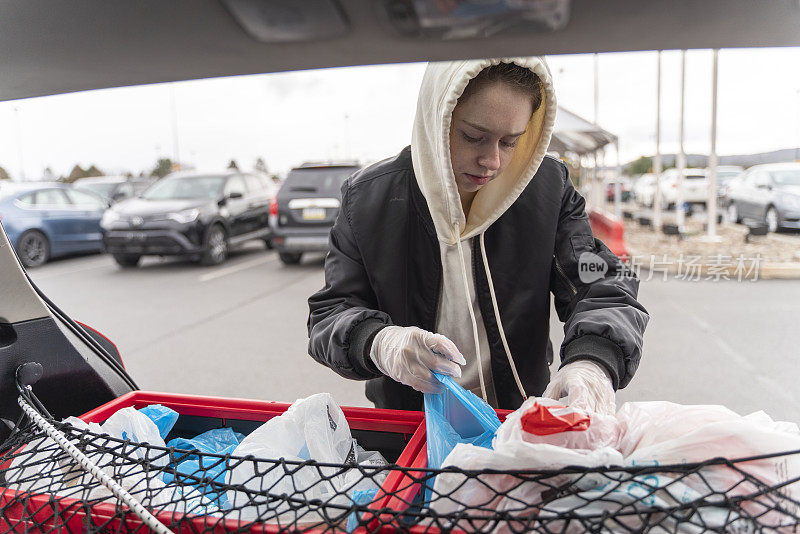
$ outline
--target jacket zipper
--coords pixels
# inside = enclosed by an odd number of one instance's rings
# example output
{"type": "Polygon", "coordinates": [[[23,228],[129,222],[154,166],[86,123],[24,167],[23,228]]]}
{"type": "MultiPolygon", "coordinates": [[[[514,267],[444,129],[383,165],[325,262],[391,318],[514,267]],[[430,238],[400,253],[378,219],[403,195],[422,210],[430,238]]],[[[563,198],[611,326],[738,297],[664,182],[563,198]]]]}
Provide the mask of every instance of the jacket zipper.
{"type": "Polygon", "coordinates": [[[557,271],[563,278],[566,282],[572,293],[573,298],[577,294],[577,290],[570,278],[566,274],[558,260],[556,255],[554,253],[553,257],[555,265],[557,271]]]}

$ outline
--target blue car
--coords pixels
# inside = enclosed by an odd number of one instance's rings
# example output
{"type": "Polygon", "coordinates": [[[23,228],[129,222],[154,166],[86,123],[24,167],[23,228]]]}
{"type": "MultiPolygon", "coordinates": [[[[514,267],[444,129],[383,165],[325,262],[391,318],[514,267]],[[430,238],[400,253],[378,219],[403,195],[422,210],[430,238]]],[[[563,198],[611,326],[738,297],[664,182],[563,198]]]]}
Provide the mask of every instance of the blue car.
{"type": "Polygon", "coordinates": [[[42,265],[53,257],[74,253],[99,251],[103,250],[100,221],[108,205],[107,201],[92,193],[71,188],[60,183],[24,183],[0,182],[0,220],[23,265],[30,267],[42,265]]]}

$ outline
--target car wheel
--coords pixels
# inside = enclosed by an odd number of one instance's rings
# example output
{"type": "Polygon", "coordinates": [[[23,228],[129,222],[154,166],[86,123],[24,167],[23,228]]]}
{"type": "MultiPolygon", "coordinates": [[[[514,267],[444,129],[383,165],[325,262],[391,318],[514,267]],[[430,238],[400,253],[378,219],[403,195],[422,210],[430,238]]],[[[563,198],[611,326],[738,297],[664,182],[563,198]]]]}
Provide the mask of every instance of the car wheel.
{"type": "Polygon", "coordinates": [[[781,225],[780,217],[775,207],[771,206],[767,210],[765,216],[765,222],[767,226],[769,232],[773,233],[778,231],[780,229],[781,225]]]}
{"type": "Polygon", "coordinates": [[[732,201],[729,205],[727,209],[727,213],[728,221],[732,223],[737,223],[735,224],[741,223],[741,219],[739,215],[737,205],[732,201]]]}
{"type": "Polygon", "coordinates": [[[113,257],[116,263],[121,267],[126,268],[130,268],[138,266],[138,265],[142,256],[134,254],[113,254],[113,257]]]}
{"type": "Polygon", "coordinates": [[[37,230],[28,230],[22,234],[18,241],[17,248],[17,252],[21,262],[26,267],[37,267],[47,262],[50,254],[50,248],[48,239],[43,233],[37,230]]]}
{"type": "Polygon", "coordinates": [[[228,249],[227,237],[225,231],[221,225],[215,224],[208,230],[205,241],[204,251],[200,261],[204,265],[218,265],[224,262],[227,257],[228,249]]]}
{"type": "Polygon", "coordinates": [[[302,253],[294,253],[282,252],[278,254],[282,263],[286,265],[295,265],[299,263],[302,257],[302,253]]]}

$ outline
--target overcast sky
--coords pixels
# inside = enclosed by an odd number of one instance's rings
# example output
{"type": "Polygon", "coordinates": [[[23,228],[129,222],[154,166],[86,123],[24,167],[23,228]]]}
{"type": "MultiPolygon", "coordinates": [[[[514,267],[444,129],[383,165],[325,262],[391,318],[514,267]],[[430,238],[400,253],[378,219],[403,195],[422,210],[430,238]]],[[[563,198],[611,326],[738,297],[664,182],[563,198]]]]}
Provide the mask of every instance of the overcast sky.
{"type": "MultiPolygon", "coordinates": [[[[282,174],[302,161],[350,158],[371,162],[394,154],[409,143],[417,92],[424,69],[424,64],[345,68],[225,78],[94,91],[0,103],[0,164],[17,180],[23,169],[27,179],[39,179],[47,166],[57,174],[67,174],[76,162],[85,167],[94,164],[107,173],[150,171],[158,157],[174,157],[173,100],[180,160],[201,169],[222,169],[233,157],[243,169],[252,167],[257,157],[263,157],[271,171],[282,174]]],[[[800,146],[800,49],[796,48],[726,50],[720,51],[718,154],[753,153],[800,146]]],[[[599,57],[599,125],[620,136],[623,161],[655,151],[656,52],[604,54],[599,57]]],[[[712,53],[708,49],[687,52],[686,88],[686,152],[707,153],[710,147],[712,53]]],[[[594,120],[593,59],[591,55],[549,56],[559,105],[594,120]]],[[[662,153],[677,151],[680,96],[680,52],[662,53],[662,153]]]]}

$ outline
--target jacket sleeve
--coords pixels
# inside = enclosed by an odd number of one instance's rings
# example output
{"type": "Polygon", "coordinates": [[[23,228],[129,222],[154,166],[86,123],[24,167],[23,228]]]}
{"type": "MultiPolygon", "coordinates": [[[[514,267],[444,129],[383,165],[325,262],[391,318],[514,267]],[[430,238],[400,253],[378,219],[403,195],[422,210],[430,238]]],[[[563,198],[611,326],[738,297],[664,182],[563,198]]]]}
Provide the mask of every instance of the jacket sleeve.
{"type": "Polygon", "coordinates": [[[557,313],[564,325],[565,338],[561,348],[561,366],[580,359],[589,359],[602,364],[608,371],[615,389],[626,387],[633,376],[641,359],[643,336],[650,315],[637,300],[639,280],[631,270],[598,239],[594,238],[583,198],[574,188],[567,174],[566,167],[562,167],[565,176],[551,275],[551,288],[557,313]]]}
{"type": "Polygon", "coordinates": [[[330,251],[326,257],[324,269],[326,286],[308,299],[310,313],[308,321],[309,343],[309,354],[317,361],[329,367],[342,376],[352,379],[368,379],[383,376],[369,357],[369,350],[373,339],[379,330],[392,323],[387,313],[378,311],[377,301],[371,286],[351,227],[350,216],[352,191],[348,179],[343,186],[341,207],[329,238],[330,251]]]}

